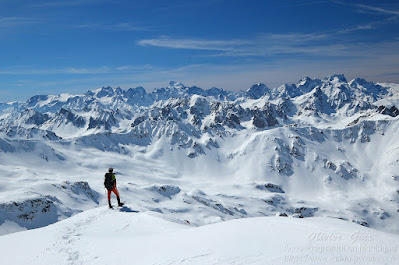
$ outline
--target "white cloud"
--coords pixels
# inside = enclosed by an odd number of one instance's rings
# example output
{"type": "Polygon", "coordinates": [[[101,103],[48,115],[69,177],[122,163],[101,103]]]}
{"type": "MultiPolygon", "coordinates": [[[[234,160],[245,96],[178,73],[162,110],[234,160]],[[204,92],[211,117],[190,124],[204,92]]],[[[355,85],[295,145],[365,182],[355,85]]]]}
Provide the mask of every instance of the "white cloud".
{"type": "Polygon", "coordinates": [[[182,49],[205,50],[222,51],[229,50],[235,50],[239,47],[245,45],[251,44],[250,42],[243,40],[215,40],[193,39],[178,39],[170,38],[166,36],[161,37],[156,39],[151,39],[141,40],[137,43],[142,46],[150,46],[170,48],[177,49],[182,49]]]}

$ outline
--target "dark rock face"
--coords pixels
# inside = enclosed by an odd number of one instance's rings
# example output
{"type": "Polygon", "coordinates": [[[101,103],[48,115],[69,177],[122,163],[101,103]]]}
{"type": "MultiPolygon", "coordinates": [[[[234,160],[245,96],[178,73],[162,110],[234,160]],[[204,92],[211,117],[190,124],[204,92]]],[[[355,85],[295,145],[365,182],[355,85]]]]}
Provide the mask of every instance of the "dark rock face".
{"type": "Polygon", "coordinates": [[[21,118],[25,118],[26,120],[26,124],[36,125],[39,126],[41,125],[50,119],[48,114],[43,114],[34,110],[25,110],[25,111],[21,113],[21,118]]]}
{"type": "Polygon", "coordinates": [[[142,116],[138,116],[140,117],[137,117],[131,125],[131,127],[134,127],[145,121],[146,117],[142,116]]]}
{"type": "Polygon", "coordinates": [[[66,119],[66,123],[68,123],[70,122],[75,126],[79,128],[81,128],[85,126],[86,124],[86,122],[84,118],[76,115],[69,110],[62,108],[59,112],[59,117],[66,119]]]}
{"type": "Polygon", "coordinates": [[[379,114],[380,113],[386,115],[388,115],[392,117],[395,117],[399,115],[399,110],[394,106],[390,107],[386,107],[382,105],[378,107],[379,114]]]}
{"type": "Polygon", "coordinates": [[[266,183],[261,185],[259,184],[255,186],[258,189],[262,190],[266,190],[270,192],[277,193],[285,193],[283,189],[278,185],[270,183],[266,183]]]}
{"type": "Polygon", "coordinates": [[[319,208],[305,207],[297,207],[292,209],[292,213],[300,218],[309,217],[313,217],[315,213],[319,210],[319,208]]]}

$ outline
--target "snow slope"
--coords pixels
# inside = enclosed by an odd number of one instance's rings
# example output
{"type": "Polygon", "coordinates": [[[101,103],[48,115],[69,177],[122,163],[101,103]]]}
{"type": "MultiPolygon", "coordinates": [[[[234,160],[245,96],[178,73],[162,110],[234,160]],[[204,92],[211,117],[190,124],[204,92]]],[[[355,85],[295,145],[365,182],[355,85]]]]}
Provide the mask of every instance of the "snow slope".
{"type": "MultiPolygon", "coordinates": [[[[127,224],[134,221],[143,233],[151,228],[142,226],[148,222],[154,230],[171,229],[183,237],[195,231],[211,231],[222,222],[252,226],[254,221],[236,220],[278,215],[291,217],[263,220],[291,220],[282,231],[311,222],[303,219],[320,220],[312,226],[319,227],[323,223],[341,226],[331,220],[340,219],[345,221],[343,230],[354,232],[368,227],[393,234],[399,234],[399,142],[397,138],[399,127],[399,111],[396,106],[399,95],[399,86],[394,84],[378,84],[361,79],[347,81],[343,75],[336,75],[320,79],[304,78],[297,83],[274,88],[259,84],[240,92],[230,92],[215,88],[208,90],[172,82],[165,88],[157,89],[150,93],[139,87],[125,91],[119,88],[104,87],[81,95],[39,95],[22,102],[0,104],[0,170],[3,174],[0,189],[0,241],[44,233],[52,233],[56,239],[61,236],[52,229],[64,229],[65,242],[87,238],[82,230],[76,238],[74,225],[85,227],[88,232],[97,220],[122,220],[118,227],[127,227],[126,234],[130,231],[127,224]],[[121,199],[134,209],[139,209],[141,214],[109,212],[102,207],[108,205],[102,179],[108,167],[115,167],[121,199]],[[133,221],[129,218],[148,218],[133,221]]],[[[95,262],[72,257],[81,248],[77,245],[64,253],[64,263],[95,262]]],[[[102,240],[117,241],[119,237],[108,236],[102,240]]],[[[91,250],[108,263],[102,252],[91,250]]],[[[227,225],[225,229],[244,229],[227,225]]],[[[256,257],[250,254],[247,261],[256,257]]],[[[111,201],[116,204],[114,194],[111,201]]],[[[86,243],[94,244],[90,238],[86,243]]]]}
{"type": "Polygon", "coordinates": [[[125,207],[120,211],[101,208],[87,211],[48,227],[0,237],[0,249],[8,251],[2,251],[2,261],[9,264],[129,264],[296,264],[395,264],[399,258],[399,236],[388,234],[339,220],[328,218],[310,218],[302,219],[278,217],[264,217],[240,219],[198,227],[193,227],[186,224],[180,224],[163,219],[160,214],[143,211],[135,212],[135,207],[125,207]]]}

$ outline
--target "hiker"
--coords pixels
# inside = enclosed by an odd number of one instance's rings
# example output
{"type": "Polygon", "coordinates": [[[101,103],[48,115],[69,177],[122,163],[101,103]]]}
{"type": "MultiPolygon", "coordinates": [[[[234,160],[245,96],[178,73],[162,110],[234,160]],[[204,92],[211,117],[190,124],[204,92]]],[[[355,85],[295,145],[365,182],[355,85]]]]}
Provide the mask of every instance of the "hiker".
{"type": "Polygon", "coordinates": [[[116,178],[114,173],[113,172],[113,168],[109,168],[108,173],[105,174],[105,176],[104,185],[108,192],[108,200],[109,208],[113,208],[111,204],[110,197],[111,199],[111,192],[114,192],[117,197],[118,205],[118,206],[122,206],[125,204],[121,203],[119,193],[116,187],[116,178]]]}

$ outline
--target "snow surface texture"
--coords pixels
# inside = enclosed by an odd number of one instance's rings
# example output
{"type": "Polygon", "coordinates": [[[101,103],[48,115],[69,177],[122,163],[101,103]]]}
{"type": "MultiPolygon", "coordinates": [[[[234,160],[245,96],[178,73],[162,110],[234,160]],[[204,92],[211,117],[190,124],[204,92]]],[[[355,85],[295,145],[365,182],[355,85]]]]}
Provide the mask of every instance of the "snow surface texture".
{"type": "Polygon", "coordinates": [[[108,210],[105,206],[85,212],[47,227],[8,235],[0,237],[0,249],[8,251],[2,251],[2,260],[7,264],[36,264],[40,265],[55,264],[138,264],[142,265],[153,264],[219,264],[253,264],[257,265],[272,264],[396,264],[399,258],[399,236],[385,233],[344,221],[330,218],[310,218],[302,219],[275,217],[244,218],[198,227],[192,227],[160,218],[161,214],[150,212],[134,212],[126,207],[120,211],[108,210]]]}
{"type": "Polygon", "coordinates": [[[313,217],[332,217],[391,233],[399,234],[399,142],[397,138],[399,126],[399,86],[394,84],[378,84],[361,79],[347,81],[343,75],[334,75],[321,80],[305,78],[294,84],[271,89],[260,83],[245,91],[233,92],[215,88],[208,90],[172,82],[166,87],[148,93],[141,87],[124,90],[117,88],[106,87],[79,95],[37,95],[26,101],[0,104],[0,167],[3,182],[0,186],[0,235],[46,226],[85,211],[107,204],[103,183],[104,174],[110,165],[115,168],[119,192],[128,206],[146,213],[154,213],[167,220],[194,226],[200,226],[233,219],[264,216],[313,217]]]}

